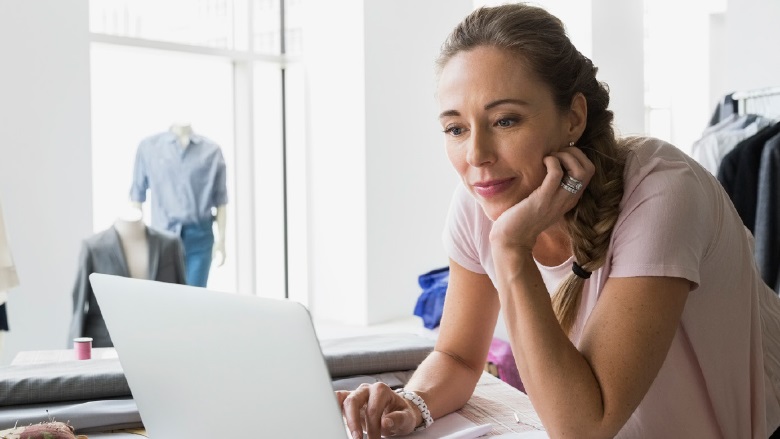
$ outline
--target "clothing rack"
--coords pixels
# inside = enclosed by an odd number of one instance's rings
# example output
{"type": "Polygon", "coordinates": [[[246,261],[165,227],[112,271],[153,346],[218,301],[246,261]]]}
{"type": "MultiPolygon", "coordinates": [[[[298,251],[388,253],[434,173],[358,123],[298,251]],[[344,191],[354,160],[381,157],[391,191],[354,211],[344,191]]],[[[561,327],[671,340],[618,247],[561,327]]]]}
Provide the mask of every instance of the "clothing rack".
{"type": "Polygon", "coordinates": [[[776,120],[780,120],[780,87],[768,87],[754,90],[733,93],[732,99],[737,102],[737,111],[739,115],[750,114],[756,114],[776,120]]]}

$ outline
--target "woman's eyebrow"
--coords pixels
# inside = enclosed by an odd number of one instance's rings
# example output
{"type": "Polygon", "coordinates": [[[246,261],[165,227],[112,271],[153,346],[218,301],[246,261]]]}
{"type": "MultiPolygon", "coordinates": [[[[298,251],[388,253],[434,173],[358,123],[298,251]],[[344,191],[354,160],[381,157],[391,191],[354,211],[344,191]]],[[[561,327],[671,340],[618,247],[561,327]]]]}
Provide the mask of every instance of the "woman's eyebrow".
{"type": "Polygon", "coordinates": [[[528,102],[520,99],[505,98],[507,99],[501,99],[493,101],[485,105],[484,110],[488,110],[497,106],[505,104],[513,104],[522,106],[526,106],[530,105],[528,102]]]}
{"type": "MultiPolygon", "coordinates": [[[[511,104],[523,106],[531,105],[526,101],[519,99],[506,98],[504,99],[500,99],[490,102],[484,106],[484,110],[488,110],[497,106],[505,104],[511,104]]],[[[451,110],[447,110],[443,112],[439,115],[439,119],[446,117],[453,116],[460,116],[459,111],[453,109],[451,110]]]]}
{"type": "Polygon", "coordinates": [[[446,110],[439,115],[439,119],[450,116],[460,116],[460,113],[456,110],[446,110]]]}

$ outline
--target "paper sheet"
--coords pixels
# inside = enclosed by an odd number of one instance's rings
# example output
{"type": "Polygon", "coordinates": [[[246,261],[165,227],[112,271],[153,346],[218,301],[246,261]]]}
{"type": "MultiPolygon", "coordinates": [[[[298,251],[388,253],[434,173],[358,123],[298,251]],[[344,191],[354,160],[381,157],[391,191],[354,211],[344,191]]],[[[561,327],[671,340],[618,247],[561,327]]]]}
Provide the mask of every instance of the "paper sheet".
{"type": "Polygon", "coordinates": [[[543,431],[531,431],[533,432],[517,433],[512,433],[502,434],[497,436],[493,436],[493,438],[510,439],[549,439],[549,436],[543,431]]]}
{"type": "MultiPolygon", "coordinates": [[[[457,413],[452,413],[436,420],[432,426],[424,430],[404,436],[395,436],[411,439],[441,439],[479,425],[474,423],[457,413]]],[[[457,436],[461,439],[474,439],[479,436],[483,436],[484,432],[476,436],[457,436]]],[[[364,437],[368,436],[364,431],[364,437]]]]}
{"type": "MultiPolygon", "coordinates": [[[[474,426],[479,425],[456,413],[453,413],[438,419],[427,429],[405,436],[406,438],[413,439],[439,439],[474,426]]],[[[462,438],[465,439],[474,439],[472,438],[462,438]]]]}
{"type": "Polygon", "coordinates": [[[493,425],[493,429],[488,436],[494,437],[509,433],[517,433],[532,432],[544,429],[527,396],[488,374],[483,374],[475,391],[468,404],[457,412],[475,424],[484,424],[489,423],[493,425]],[[520,422],[515,418],[516,413],[520,422]]]}

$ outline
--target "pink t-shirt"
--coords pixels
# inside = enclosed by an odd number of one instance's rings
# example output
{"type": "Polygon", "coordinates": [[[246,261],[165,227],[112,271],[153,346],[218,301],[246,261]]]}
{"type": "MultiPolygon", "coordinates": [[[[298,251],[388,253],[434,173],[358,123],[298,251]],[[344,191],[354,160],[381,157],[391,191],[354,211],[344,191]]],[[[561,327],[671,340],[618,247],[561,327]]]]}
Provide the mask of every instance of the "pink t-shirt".
{"type": "MultiPolygon", "coordinates": [[[[643,400],[617,436],[621,438],[745,438],[767,439],[780,423],[780,299],[764,284],[754,263],[751,237],[717,180],[707,171],[675,147],[654,138],[626,139],[632,149],[625,171],[625,187],[619,217],[613,231],[605,265],[585,282],[578,318],[572,333],[572,342],[578,346],[582,330],[609,277],[663,276],[685,278],[693,283],[680,324],[663,365],[643,400]]],[[[469,271],[486,274],[495,282],[495,271],[488,239],[492,224],[472,196],[460,184],[454,194],[444,234],[444,243],[450,257],[469,271]]],[[[557,268],[537,265],[551,295],[571,270],[571,259],[557,268]]]]}

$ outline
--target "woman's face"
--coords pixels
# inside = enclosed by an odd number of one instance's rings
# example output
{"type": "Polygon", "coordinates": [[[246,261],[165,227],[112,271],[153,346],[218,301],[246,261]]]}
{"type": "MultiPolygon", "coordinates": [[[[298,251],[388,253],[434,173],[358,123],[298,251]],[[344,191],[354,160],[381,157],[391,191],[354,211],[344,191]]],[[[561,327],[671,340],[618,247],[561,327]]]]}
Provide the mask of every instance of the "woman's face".
{"type": "Polygon", "coordinates": [[[506,210],[529,196],[542,182],[547,172],[542,158],[578,139],[570,133],[572,119],[555,106],[550,88],[527,69],[521,58],[501,49],[486,46],[459,53],[449,60],[441,72],[438,87],[438,99],[440,107],[440,122],[445,132],[447,155],[466,187],[480,204],[488,217],[494,221],[506,210]]]}

